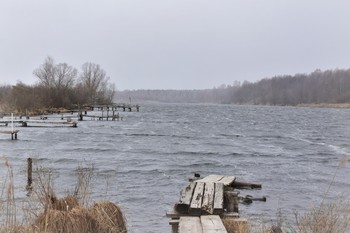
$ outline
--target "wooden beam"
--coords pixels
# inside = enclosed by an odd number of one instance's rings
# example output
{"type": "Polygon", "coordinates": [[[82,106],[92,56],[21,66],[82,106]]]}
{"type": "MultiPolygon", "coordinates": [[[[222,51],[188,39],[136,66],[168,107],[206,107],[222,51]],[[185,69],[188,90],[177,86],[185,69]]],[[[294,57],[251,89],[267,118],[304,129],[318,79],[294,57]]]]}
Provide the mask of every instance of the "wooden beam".
{"type": "Polygon", "coordinates": [[[216,183],[215,186],[215,192],[213,208],[213,213],[216,214],[222,214],[224,211],[223,205],[224,201],[224,184],[222,183],[216,183]]]}

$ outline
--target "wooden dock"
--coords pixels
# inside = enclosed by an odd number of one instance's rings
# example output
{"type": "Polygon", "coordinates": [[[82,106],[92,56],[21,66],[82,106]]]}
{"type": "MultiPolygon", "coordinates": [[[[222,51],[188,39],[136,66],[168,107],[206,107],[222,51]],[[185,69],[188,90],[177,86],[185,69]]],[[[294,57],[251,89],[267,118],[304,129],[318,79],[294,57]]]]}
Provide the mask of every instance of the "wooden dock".
{"type": "Polygon", "coordinates": [[[19,131],[20,130],[0,130],[0,133],[7,134],[11,134],[11,140],[15,140],[13,139],[17,140],[17,135],[19,131]]]}
{"type": "Polygon", "coordinates": [[[12,120],[14,121],[6,120],[2,120],[1,122],[0,120],[0,124],[4,124],[6,126],[13,122],[14,124],[18,124],[22,127],[42,127],[57,126],[61,125],[62,126],[68,126],[76,128],[77,126],[77,122],[73,121],[57,121],[39,120],[12,120]]]}
{"type": "Polygon", "coordinates": [[[132,112],[133,109],[135,109],[135,111],[139,112],[140,106],[141,105],[135,104],[117,103],[112,103],[114,104],[104,105],[96,105],[84,106],[90,108],[92,111],[97,109],[98,110],[116,110],[121,109],[125,112],[127,109],[130,112],[132,112]]]}
{"type": "Polygon", "coordinates": [[[180,195],[179,202],[174,205],[174,210],[167,212],[166,216],[170,219],[169,223],[172,227],[172,233],[185,233],[189,232],[196,233],[223,233],[227,232],[221,219],[231,219],[234,225],[239,225],[239,229],[235,233],[245,233],[248,229],[247,220],[245,219],[239,218],[238,203],[247,201],[249,205],[253,200],[266,201],[266,198],[254,198],[250,196],[240,197],[239,192],[235,189],[248,188],[261,188],[261,184],[256,184],[244,182],[236,182],[236,178],[234,176],[210,175],[203,178],[197,177],[191,178],[189,183],[185,188],[181,190],[180,195]]]}

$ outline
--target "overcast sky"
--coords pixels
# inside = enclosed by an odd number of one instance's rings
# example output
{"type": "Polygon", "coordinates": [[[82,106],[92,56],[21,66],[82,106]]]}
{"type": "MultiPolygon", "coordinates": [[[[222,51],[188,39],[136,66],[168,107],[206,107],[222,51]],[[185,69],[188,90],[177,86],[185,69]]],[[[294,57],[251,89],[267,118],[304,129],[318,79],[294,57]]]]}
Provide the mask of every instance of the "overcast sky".
{"type": "Polygon", "coordinates": [[[252,81],[283,74],[309,73],[317,69],[350,69],[350,0],[159,0],[0,0],[0,84],[14,84],[18,81],[33,85],[36,81],[32,71],[41,65],[47,56],[52,56],[57,63],[65,62],[79,69],[84,62],[99,63],[119,90],[130,89],[202,89],[245,80],[252,81]]]}

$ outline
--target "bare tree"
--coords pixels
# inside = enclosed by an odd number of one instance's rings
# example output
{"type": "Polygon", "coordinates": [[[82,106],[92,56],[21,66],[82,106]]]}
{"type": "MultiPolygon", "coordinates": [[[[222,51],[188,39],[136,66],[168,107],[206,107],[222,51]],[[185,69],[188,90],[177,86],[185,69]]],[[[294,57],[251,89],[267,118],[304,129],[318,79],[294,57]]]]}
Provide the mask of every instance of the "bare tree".
{"type": "Polygon", "coordinates": [[[55,79],[55,66],[53,58],[52,59],[49,55],[45,60],[43,64],[38,68],[34,70],[33,74],[39,79],[40,84],[46,87],[51,87],[54,85],[55,79]]]}
{"type": "Polygon", "coordinates": [[[66,63],[61,63],[56,66],[55,67],[55,72],[54,83],[56,88],[61,89],[67,89],[73,87],[74,85],[75,80],[77,76],[77,69],[71,66],[70,66],[66,63]]]}
{"type": "Polygon", "coordinates": [[[88,99],[88,103],[92,104],[101,103],[105,101],[106,101],[106,93],[107,95],[109,77],[106,76],[106,72],[97,64],[91,63],[85,63],[82,67],[82,72],[80,76],[80,79],[83,86],[87,94],[88,99]]]}

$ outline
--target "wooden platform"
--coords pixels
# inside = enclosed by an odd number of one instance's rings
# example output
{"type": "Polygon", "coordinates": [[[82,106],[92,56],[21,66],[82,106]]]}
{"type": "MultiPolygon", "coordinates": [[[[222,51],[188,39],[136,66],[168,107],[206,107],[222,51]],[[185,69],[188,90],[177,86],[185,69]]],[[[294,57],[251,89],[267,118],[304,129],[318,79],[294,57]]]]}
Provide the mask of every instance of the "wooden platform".
{"type": "Polygon", "coordinates": [[[203,215],[205,216],[197,217],[181,217],[179,221],[179,225],[178,232],[181,233],[227,233],[227,232],[224,226],[220,217],[221,216],[215,215],[203,215]]]}
{"type": "Polygon", "coordinates": [[[14,139],[17,140],[17,133],[20,131],[18,130],[0,130],[0,133],[7,134],[11,134],[11,139],[14,140],[14,139]]]}
{"type": "Polygon", "coordinates": [[[67,126],[75,128],[77,127],[77,122],[73,121],[72,122],[64,121],[56,121],[38,120],[33,120],[29,121],[24,121],[20,124],[22,124],[22,127],[40,127],[57,126],[67,126]]]}
{"type": "MultiPolygon", "coordinates": [[[[239,191],[234,190],[237,188],[261,188],[261,184],[256,184],[244,182],[236,182],[236,176],[210,175],[203,178],[195,177],[190,179],[190,183],[185,188],[181,190],[179,202],[174,205],[173,211],[167,212],[166,216],[171,219],[169,223],[172,227],[172,233],[185,233],[190,232],[197,233],[206,233],[217,232],[222,233],[227,232],[222,222],[221,218],[229,219],[236,224],[240,225],[239,229],[236,233],[247,233],[247,220],[243,219],[239,219],[238,207],[239,199],[244,201],[244,197],[239,196],[239,191]]],[[[248,195],[246,197],[249,201],[258,200],[266,201],[266,198],[254,198],[248,195]]]]}
{"type": "Polygon", "coordinates": [[[210,175],[202,179],[197,180],[191,183],[185,188],[181,190],[180,197],[180,201],[175,206],[175,210],[180,213],[186,214],[190,214],[195,216],[199,216],[202,214],[222,214],[224,211],[224,186],[227,186],[231,184],[235,181],[235,176],[230,176],[210,175]]]}
{"type": "Polygon", "coordinates": [[[40,127],[57,126],[59,125],[64,126],[77,127],[77,122],[73,121],[70,122],[66,121],[57,121],[39,120],[16,120],[12,121],[8,120],[2,120],[4,121],[0,121],[0,124],[4,124],[7,126],[11,123],[13,122],[15,124],[19,124],[23,127],[40,127]]]}

